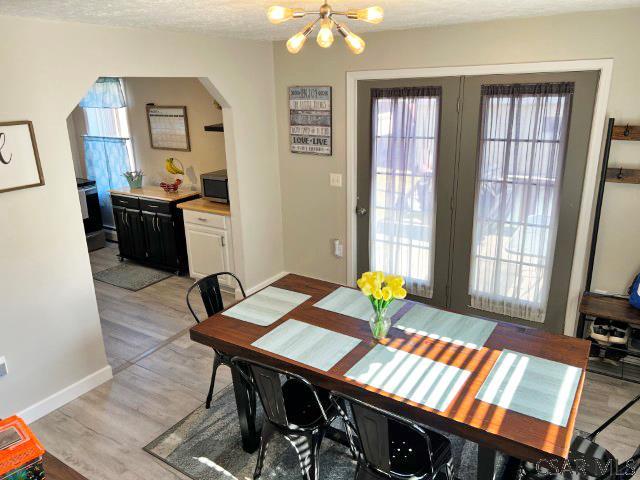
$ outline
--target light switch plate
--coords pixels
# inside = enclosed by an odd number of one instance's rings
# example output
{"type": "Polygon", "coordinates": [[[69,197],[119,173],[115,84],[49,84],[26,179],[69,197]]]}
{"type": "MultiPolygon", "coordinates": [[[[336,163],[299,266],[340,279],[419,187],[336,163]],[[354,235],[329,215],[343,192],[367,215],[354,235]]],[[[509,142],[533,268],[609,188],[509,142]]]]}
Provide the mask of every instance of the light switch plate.
{"type": "Polygon", "coordinates": [[[0,377],[3,377],[7,375],[8,373],[8,369],[5,357],[0,357],[0,377]]]}
{"type": "Polygon", "coordinates": [[[337,187],[342,187],[342,174],[336,173],[330,173],[330,186],[337,187]]]}
{"type": "Polygon", "coordinates": [[[331,244],[332,242],[333,250],[333,255],[338,258],[342,258],[343,256],[343,245],[340,239],[332,239],[331,244]]]}

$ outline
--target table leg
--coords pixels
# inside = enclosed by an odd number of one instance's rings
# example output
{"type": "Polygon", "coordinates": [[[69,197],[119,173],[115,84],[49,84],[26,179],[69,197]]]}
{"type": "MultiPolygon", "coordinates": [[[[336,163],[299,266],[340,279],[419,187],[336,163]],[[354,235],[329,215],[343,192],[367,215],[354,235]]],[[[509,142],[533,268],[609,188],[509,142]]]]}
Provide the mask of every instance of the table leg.
{"type": "Polygon", "coordinates": [[[506,463],[504,471],[501,477],[501,480],[519,480],[520,476],[520,469],[521,461],[514,457],[506,456],[506,463]]]}
{"type": "Polygon", "coordinates": [[[478,446],[477,480],[495,480],[495,471],[497,455],[497,451],[493,449],[479,445],[478,446]]]}
{"type": "Polygon", "coordinates": [[[243,448],[246,452],[251,453],[256,451],[260,442],[260,435],[257,430],[255,422],[256,418],[256,394],[254,390],[248,386],[241,373],[237,371],[238,366],[232,366],[231,370],[234,390],[236,401],[243,448]]]}

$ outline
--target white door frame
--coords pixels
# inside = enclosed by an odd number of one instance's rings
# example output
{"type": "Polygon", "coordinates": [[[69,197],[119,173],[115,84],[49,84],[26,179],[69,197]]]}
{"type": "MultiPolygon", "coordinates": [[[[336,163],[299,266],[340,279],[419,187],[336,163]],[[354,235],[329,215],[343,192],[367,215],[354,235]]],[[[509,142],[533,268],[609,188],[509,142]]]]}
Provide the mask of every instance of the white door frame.
{"type": "Polygon", "coordinates": [[[613,59],[594,59],[546,62],[448,67],[435,67],[389,70],[379,70],[347,72],[346,80],[347,122],[347,167],[346,176],[347,198],[347,235],[346,242],[347,282],[351,285],[355,284],[357,272],[357,221],[355,212],[357,189],[357,89],[359,81],[368,80],[419,78],[505,74],[545,73],[575,71],[600,71],[586,166],[576,239],[567,304],[564,333],[573,336],[576,330],[578,315],[578,304],[584,285],[590,242],[590,230],[598,180],[598,169],[607,115],[606,111],[608,102],[613,68],[613,59]]]}

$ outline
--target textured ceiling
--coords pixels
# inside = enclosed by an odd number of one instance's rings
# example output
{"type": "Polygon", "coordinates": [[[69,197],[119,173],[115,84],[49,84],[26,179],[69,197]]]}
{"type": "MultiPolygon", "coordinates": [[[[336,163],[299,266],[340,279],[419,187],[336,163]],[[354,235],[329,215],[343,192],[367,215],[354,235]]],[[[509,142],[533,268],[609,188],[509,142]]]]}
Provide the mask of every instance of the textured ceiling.
{"type": "MultiPolygon", "coordinates": [[[[265,16],[266,7],[276,4],[316,9],[322,1],[298,0],[109,0],[0,0],[0,14],[74,21],[85,23],[207,33],[233,37],[274,40],[287,38],[304,24],[304,19],[294,20],[283,25],[275,26],[268,23],[265,16]]],[[[359,22],[354,31],[363,32],[471,22],[502,18],[548,15],[569,12],[599,10],[640,6],[640,0],[421,0],[351,0],[332,3],[334,9],[356,8],[376,4],[385,7],[385,21],[379,25],[370,25],[359,22]]]]}

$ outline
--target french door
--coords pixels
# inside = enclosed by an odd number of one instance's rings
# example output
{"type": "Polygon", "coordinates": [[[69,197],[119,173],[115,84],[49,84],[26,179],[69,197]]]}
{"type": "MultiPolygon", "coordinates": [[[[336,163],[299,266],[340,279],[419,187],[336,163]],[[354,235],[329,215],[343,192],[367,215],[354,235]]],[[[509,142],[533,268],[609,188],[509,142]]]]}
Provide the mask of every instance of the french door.
{"type": "Polygon", "coordinates": [[[411,295],[442,306],[446,305],[446,283],[435,279],[447,278],[449,267],[448,251],[449,233],[452,229],[452,219],[448,205],[453,196],[457,127],[456,111],[461,80],[455,76],[428,80],[416,79],[368,82],[358,82],[358,118],[364,121],[358,121],[358,214],[357,231],[358,237],[357,260],[359,274],[368,270],[382,270],[405,276],[411,295]],[[413,123],[421,125],[408,137],[392,130],[393,123],[409,124],[413,123]],[[396,93],[397,89],[410,100],[405,101],[371,96],[396,93]],[[372,117],[376,106],[376,118],[372,117]]]}
{"type": "Polygon", "coordinates": [[[561,333],[563,327],[590,129],[598,77],[597,71],[548,74],[506,75],[358,82],[358,271],[382,270],[404,275],[412,298],[468,314],[532,325],[561,333]]]}

